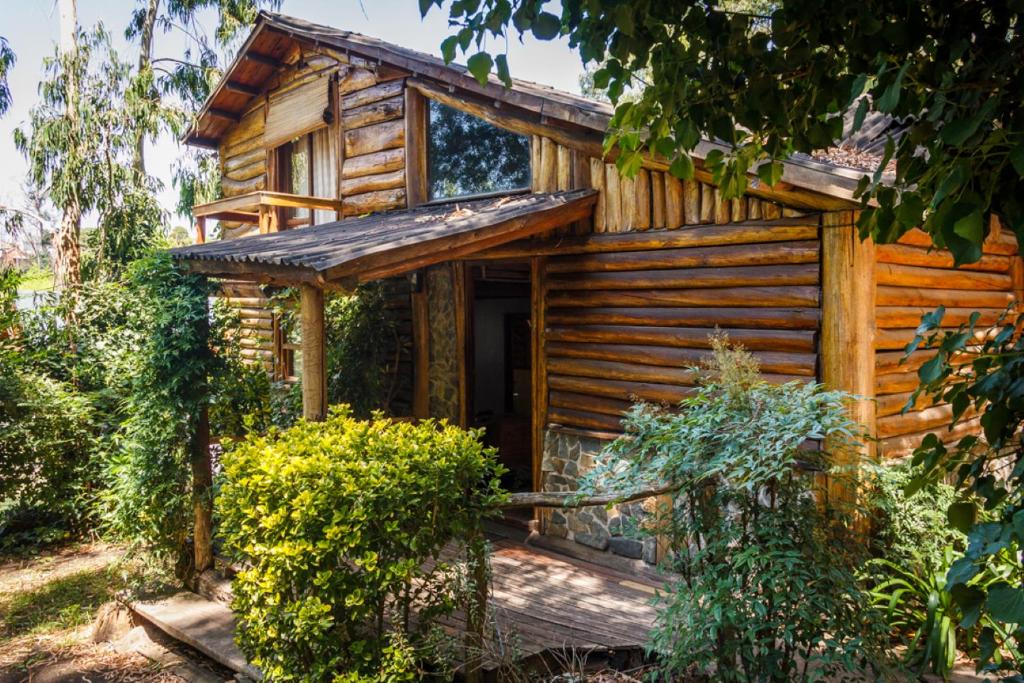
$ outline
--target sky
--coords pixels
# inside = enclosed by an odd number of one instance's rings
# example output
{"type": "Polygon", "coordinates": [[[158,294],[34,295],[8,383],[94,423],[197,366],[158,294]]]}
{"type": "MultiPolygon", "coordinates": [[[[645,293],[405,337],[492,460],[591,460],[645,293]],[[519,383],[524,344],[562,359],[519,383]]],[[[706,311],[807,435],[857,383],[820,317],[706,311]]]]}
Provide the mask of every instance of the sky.
{"type": "MultiPolygon", "coordinates": [[[[0,121],[0,204],[21,206],[22,186],[26,171],[26,162],[13,144],[13,130],[27,123],[29,110],[36,103],[38,84],[43,74],[43,59],[53,53],[58,34],[58,16],[55,0],[0,0],[0,34],[7,38],[17,56],[17,62],[9,78],[13,99],[13,106],[0,121]]],[[[420,19],[417,0],[284,0],[279,11],[312,21],[362,33],[439,56],[439,43],[448,35],[447,12],[435,8],[424,21],[420,19]]],[[[570,50],[565,39],[543,43],[527,36],[522,43],[513,38],[507,48],[512,75],[578,93],[578,78],[583,69],[577,54],[570,50]]],[[[142,0],[78,0],[79,24],[87,28],[101,20],[114,39],[115,49],[134,64],[136,51],[124,38],[123,33],[132,11],[142,0]]],[[[159,197],[162,207],[171,212],[176,202],[176,193],[171,182],[171,165],[182,150],[174,139],[165,134],[147,147],[147,169],[164,183],[159,197]]],[[[178,32],[157,35],[155,49],[157,55],[179,54],[184,44],[178,32]]],[[[214,15],[204,16],[204,24],[211,32],[215,23],[214,15]]],[[[183,218],[171,217],[170,224],[185,224],[183,218]]]]}

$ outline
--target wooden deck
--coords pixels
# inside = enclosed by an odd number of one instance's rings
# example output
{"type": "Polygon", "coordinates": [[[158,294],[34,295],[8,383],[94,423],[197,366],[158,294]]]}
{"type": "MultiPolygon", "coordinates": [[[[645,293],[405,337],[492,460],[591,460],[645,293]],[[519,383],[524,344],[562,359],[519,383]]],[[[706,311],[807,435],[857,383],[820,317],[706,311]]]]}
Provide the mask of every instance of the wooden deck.
{"type": "Polygon", "coordinates": [[[655,618],[655,609],[649,604],[657,585],[648,579],[625,574],[505,538],[493,540],[491,604],[494,621],[494,637],[486,647],[485,668],[491,671],[514,656],[527,660],[549,652],[557,656],[572,651],[594,655],[639,655],[655,618]]]}

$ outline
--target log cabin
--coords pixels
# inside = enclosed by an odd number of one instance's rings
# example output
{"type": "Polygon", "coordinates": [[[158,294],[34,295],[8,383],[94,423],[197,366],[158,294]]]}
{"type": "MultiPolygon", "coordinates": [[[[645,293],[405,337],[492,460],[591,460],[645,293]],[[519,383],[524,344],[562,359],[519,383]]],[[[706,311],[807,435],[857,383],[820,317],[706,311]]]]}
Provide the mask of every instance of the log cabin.
{"type": "MultiPolygon", "coordinates": [[[[172,252],[189,269],[222,280],[222,297],[239,310],[246,328],[245,355],[283,380],[301,370],[305,416],[315,419],[325,414],[324,294],[383,280],[401,335],[393,413],[484,427],[510,472],[510,488],[522,491],[571,491],[595,454],[620,431],[620,415],[635,399],[674,404],[692,390],[691,366],[705,355],[716,327],[754,353],[770,382],[814,381],[864,397],[851,408],[877,439],[866,445],[870,455],[888,459],[906,456],[928,432],[951,441],[978,427],[976,419],[949,431],[949,406],[922,405],[900,412],[917,383],[918,358],[901,359],[922,315],[942,303],[953,327],[977,309],[990,322],[1024,290],[1024,274],[1014,238],[994,221],[981,261],[959,270],[918,231],[893,244],[877,245],[857,238],[855,187],[864,170],[847,166],[843,152],[862,160],[883,135],[879,131],[836,143],[840,154],[788,159],[781,182],[769,188],[753,179],[744,199],[724,200],[699,160],[717,145],[707,141],[698,146],[696,178],[682,181],[669,174],[667,161],[649,155],[635,178],[621,177],[601,142],[612,111],[609,105],[525,81],[479,84],[463,67],[377,39],[265,11],[186,135],[186,143],[218,153],[223,198],[194,208],[198,243],[172,252]],[[283,334],[266,297],[275,286],[301,290],[301,335],[283,334]]],[[[551,540],[640,561],[656,562],[659,549],[622,536],[623,518],[644,513],[640,504],[526,515],[551,540]]]]}

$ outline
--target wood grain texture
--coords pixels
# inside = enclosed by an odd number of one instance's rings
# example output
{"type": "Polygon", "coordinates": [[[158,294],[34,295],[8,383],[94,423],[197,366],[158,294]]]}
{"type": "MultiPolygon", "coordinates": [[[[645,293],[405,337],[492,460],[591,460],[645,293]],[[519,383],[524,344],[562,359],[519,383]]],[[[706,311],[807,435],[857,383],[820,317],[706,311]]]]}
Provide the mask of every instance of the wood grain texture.
{"type": "Polygon", "coordinates": [[[399,170],[405,168],[405,150],[399,147],[352,157],[347,156],[344,160],[341,177],[344,180],[399,170]]]}
{"type": "MultiPolygon", "coordinates": [[[[875,326],[875,259],[873,243],[859,240],[854,212],[833,212],[822,215],[822,279],[821,380],[830,389],[845,391],[864,398],[850,404],[851,417],[864,426],[870,436],[876,428],[874,396],[875,386],[874,332],[875,326]]],[[[856,456],[872,457],[874,453],[873,441],[867,440],[859,454],[837,449],[841,454],[838,465],[852,465],[856,456]]],[[[849,500],[855,497],[855,491],[848,490],[833,482],[830,487],[838,500],[849,500]]]]}
{"type": "Polygon", "coordinates": [[[344,152],[346,158],[359,156],[387,149],[404,147],[405,141],[405,123],[400,120],[376,124],[344,132],[344,152]]]}

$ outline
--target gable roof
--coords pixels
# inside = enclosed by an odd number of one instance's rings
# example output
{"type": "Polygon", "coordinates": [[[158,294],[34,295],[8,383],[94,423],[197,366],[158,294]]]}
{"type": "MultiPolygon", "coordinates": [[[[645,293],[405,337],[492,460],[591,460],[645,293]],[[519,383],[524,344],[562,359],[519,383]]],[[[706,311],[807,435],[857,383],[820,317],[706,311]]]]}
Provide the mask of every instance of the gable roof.
{"type": "MultiPolygon", "coordinates": [[[[355,64],[443,84],[536,117],[542,122],[548,120],[595,135],[599,143],[614,112],[613,105],[522,79],[513,79],[512,87],[505,87],[493,74],[483,86],[461,65],[444,63],[441,58],[361,34],[277,13],[261,11],[250,35],[199,112],[195,123],[183,137],[187,144],[217,148],[219,140],[240,118],[253,99],[263,93],[267,82],[278,68],[285,65],[284,57],[299,44],[322,46],[344,53],[355,64]]],[[[833,149],[848,150],[845,154],[796,155],[784,162],[783,181],[795,187],[847,201],[853,200],[857,183],[872,160],[880,159],[879,141],[890,128],[891,121],[869,117],[859,133],[839,141],[833,149]]],[[[694,156],[701,160],[713,149],[729,150],[727,145],[703,140],[694,151],[694,156]]]]}

